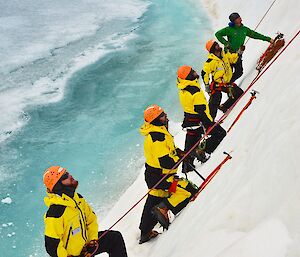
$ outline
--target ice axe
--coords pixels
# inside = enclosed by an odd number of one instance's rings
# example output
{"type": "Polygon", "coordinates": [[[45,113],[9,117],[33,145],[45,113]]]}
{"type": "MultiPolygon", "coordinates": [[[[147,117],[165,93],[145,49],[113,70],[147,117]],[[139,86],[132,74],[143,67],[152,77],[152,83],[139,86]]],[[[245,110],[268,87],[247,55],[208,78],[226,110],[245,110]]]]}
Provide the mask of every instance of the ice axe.
{"type": "MultiPolygon", "coordinates": [[[[196,169],[191,163],[188,163],[188,164],[195,173],[204,181],[207,179],[203,177],[196,169]]],[[[230,154],[231,153],[228,153],[225,151],[222,153],[228,156],[224,159],[226,160],[222,162],[217,168],[218,169],[222,168],[221,167],[227,160],[232,158],[230,154]]]]}
{"type": "Polygon", "coordinates": [[[188,163],[188,164],[193,171],[204,181],[205,181],[205,179],[196,169],[191,163],[188,163]]]}

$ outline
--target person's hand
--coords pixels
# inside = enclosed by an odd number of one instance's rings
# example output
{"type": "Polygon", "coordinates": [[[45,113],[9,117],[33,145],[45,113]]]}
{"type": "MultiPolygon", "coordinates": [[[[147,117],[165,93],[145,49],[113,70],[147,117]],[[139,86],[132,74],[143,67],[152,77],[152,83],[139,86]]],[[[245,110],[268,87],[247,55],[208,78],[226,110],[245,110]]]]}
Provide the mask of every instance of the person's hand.
{"type": "Polygon", "coordinates": [[[193,154],[191,153],[187,156],[186,157],[183,161],[185,163],[192,163],[194,159],[193,154]]]}
{"type": "Polygon", "coordinates": [[[176,148],[176,152],[178,157],[181,158],[185,155],[185,152],[180,149],[181,148],[176,148]]]}
{"type": "MultiPolygon", "coordinates": [[[[176,148],[176,150],[178,157],[183,158],[186,154],[186,152],[181,150],[180,148],[176,148]]],[[[183,160],[183,162],[189,162],[193,161],[193,157],[191,156],[191,152],[190,154],[186,156],[183,160]]]]}
{"type": "Polygon", "coordinates": [[[233,99],[234,99],[234,87],[231,85],[229,85],[228,90],[228,96],[233,99]]]}
{"type": "Polygon", "coordinates": [[[205,91],[210,94],[211,92],[210,86],[211,85],[207,84],[205,86],[205,91]]]}
{"type": "Polygon", "coordinates": [[[83,251],[85,248],[82,250],[80,257],[92,257],[92,253],[87,252],[86,250],[84,251],[83,251]]]}
{"type": "Polygon", "coordinates": [[[237,52],[240,57],[243,53],[245,49],[245,45],[244,45],[240,46],[240,47],[237,52]]]}
{"type": "Polygon", "coordinates": [[[228,50],[228,51],[231,50],[231,47],[229,42],[228,41],[225,45],[225,51],[228,50]]]}
{"type": "Polygon", "coordinates": [[[224,92],[226,92],[230,98],[234,99],[234,91],[235,91],[234,87],[236,87],[236,84],[234,83],[229,84],[231,83],[229,83],[227,83],[223,85],[224,87],[223,93],[224,92]]]}
{"type": "Polygon", "coordinates": [[[276,41],[274,39],[270,39],[270,43],[272,44],[276,41]]]}
{"type": "Polygon", "coordinates": [[[80,257],[90,257],[94,256],[92,255],[95,251],[97,247],[98,249],[98,241],[96,240],[92,240],[86,244],[83,248],[81,252],[80,257]]]}

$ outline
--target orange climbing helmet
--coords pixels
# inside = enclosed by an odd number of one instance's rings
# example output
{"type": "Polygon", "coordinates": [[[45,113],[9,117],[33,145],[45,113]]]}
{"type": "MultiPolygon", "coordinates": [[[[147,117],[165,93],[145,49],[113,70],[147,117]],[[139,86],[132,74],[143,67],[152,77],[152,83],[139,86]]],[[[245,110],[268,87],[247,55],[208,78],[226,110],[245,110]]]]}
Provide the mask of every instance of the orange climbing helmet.
{"type": "Polygon", "coordinates": [[[52,166],[45,170],[43,178],[44,182],[44,183],[46,187],[49,191],[49,192],[53,192],[52,191],[54,187],[61,177],[65,174],[66,170],[66,169],[60,166],[52,166]]]}
{"type": "Polygon", "coordinates": [[[163,113],[165,111],[159,106],[154,104],[149,106],[145,109],[144,113],[144,117],[145,121],[150,123],[163,113]]]}
{"type": "Polygon", "coordinates": [[[214,44],[215,42],[216,44],[216,40],[212,39],[212,40],[207,41],[206,46],[207,51],[210,52],[212,47],[214,44]]]}
{"type": "Polygon", "coordinates": [[[191,72],[192,68],[191,66],[184,65],[180,67],[179,68],[177,72],[177,76],[182,79],[186,79],[190,72],[191,72]]]}

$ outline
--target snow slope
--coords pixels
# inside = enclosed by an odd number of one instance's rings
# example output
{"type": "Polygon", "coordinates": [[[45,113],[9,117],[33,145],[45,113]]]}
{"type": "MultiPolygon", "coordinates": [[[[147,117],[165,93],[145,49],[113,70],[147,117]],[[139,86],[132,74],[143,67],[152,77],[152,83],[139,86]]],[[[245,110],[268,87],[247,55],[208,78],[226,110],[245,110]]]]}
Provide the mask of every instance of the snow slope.
{"type": "MultiPolygon", "coordinates": [[[[300,67],[299,36],[287,49],[253,87],[260,92],[256,99],[205,165],[197,167],[200,173],[206,177],[224,157],[221,152],[233,150],[233,159],[227,163],[194,203],[190,204],[176,219],[167,231],[151,242],[138,246],[139,231],[138,227],[143,205],[141,203],[114,228],[122,231],[126,241],[129,256],[165,256],[180,257],[184,256],[223,257],[297,257],[300,253],[300,185],[300,177],[297,160],[300,156],[299,152],[300,144],[299,134],[300,128],[299,116],[297,108],[300,88],[297,84],[297,73],[300,67]]],[[[247,1],[231,0],[228,6],[228,1],[221,0],[203,2],[211,16],[216,29],[226,26],[229,14],[234,11],[240,12],[245,25],[253,29],[273,1],[261,1],[255,0],[247,1]]],[[[283,1],[277,0],[267,16],[257,30],[273,37],[278,30],[285,34],[286,42],[290,40],[300,28],[299,14],[300,2],[295,0],[283,1]]],[[[98,221],[103,229],[111,225],[147,191],[143,178],[143,170],[141,166],[141,175],[127,191],[105,219],[98,221]]],[[[256,73],[254,69],[256,61],[268,44],[265,42],[250,40],[246,46],[244,57],[244,76],[239,85],[244,89],[250,84],[256,73]]],[[[247,94],[221,126],[228,128],[239,111],[249,99],[251,94],[247,94]]],[[[178,146],[182,146],[185,135],[180,130],[180,120],[170,124],[178,146]]],[[[188,177],[199,184],[201,180],[193,174],[188,177]]]]}

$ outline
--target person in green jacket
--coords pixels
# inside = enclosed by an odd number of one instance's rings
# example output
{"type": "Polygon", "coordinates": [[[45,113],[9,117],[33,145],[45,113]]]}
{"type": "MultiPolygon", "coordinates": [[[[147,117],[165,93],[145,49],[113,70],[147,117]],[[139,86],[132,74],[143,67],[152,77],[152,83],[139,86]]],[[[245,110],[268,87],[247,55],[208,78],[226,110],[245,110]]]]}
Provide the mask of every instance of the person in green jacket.
{"type": "Polygon", "coordinates": [[[242,19],[239,14],[235,12],[235,13],[230,14],[229,18],[230,22],[229,21],[229,26],[222,29],[216,32],[215,35],[219,42],[223,44],[225,48],[225,52],[229,51],[232,53],[236,53],[238,52],[240,56],[237,62],[233,65],[234,71],[232,78],[230,82],[231,83],[235,81],[242,76],[243,72],[242,58],[242,54],[245,49],[245,45],[244,44],[246,36],[251,38],[269,42],[273,44],[274,40],[271,37],[265,36],[247,27],[242,24],[242,19]]]}

